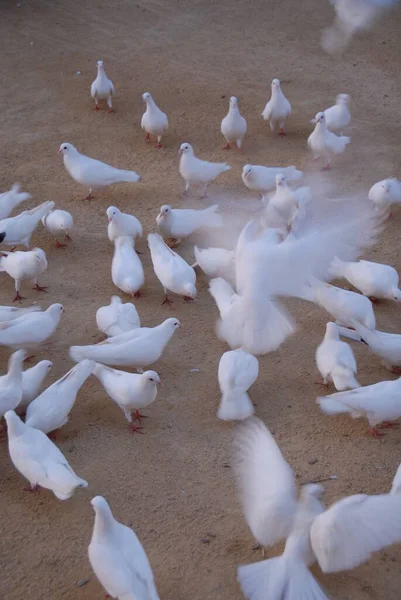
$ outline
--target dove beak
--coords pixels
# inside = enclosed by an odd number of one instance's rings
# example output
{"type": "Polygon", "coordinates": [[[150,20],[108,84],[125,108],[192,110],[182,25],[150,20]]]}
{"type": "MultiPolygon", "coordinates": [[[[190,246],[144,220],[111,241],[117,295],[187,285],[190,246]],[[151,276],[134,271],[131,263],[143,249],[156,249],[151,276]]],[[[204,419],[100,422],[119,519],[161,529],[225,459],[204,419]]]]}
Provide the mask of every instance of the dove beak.
{"type": "Polygon", "coordinates": [[[59,149],[57,153],[58,154],[62,153],[61,152],[61,149],[59,149]]]}
{"type": "Polygon", "coordinates": [[[112,221],[112,217],[110,217],[109,219],[108,217],[108,222],[111,223],[112,221]]]}

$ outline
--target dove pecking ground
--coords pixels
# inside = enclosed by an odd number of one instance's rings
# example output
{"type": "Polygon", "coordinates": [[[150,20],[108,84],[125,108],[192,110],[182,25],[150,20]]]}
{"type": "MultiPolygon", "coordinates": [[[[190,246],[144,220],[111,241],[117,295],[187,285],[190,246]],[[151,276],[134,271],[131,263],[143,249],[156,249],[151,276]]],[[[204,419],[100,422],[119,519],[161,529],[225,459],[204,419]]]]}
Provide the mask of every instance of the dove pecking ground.
{"type": "MultiPolygon", "coordinates": [[[[320,110],[332,105],[338,92],[351,94],[352,142],[327,177],[343,190],[368,190],[375,181],[401,173],[400,146],[400,11],[394,11],[366,36],[353,42],[344,56],[330,57],[320,47],[321,29],[332,22],[332,9],[320,0],[274,0],[253,2],[158,0],[114,1],[8,0],[1,3],[0,14],[3,25],[0,98],[2,107],[1,192],[17,181],[33,196],[26,209],[48,199],[72,213],[76,227],[67,249],[56,249],[53,240],[38,227],[31,242],[45,250],[49,265],[41,284],[50,286],[48,295],[29,290],[24,306],[37,299],[45,308],[52,302],[62,302],[66,310],[51,350],[41,350],[36,357],[55,362],[48,384],[73,367],[67,353],[69,345],[90,343],[98,339],[94,313],[117,292],[109,277],[113,248],[107,237],[106,207],[114,205],[139,217],[147,234],[153,230],[160,205],[204,207],[208,201],[178,199],[184,187],[178,172],[178,146],[184,141],[192,142],[199,158],[229,162],[233,168],[210,187],[210,203],[236,204],[253,196],[243,187],[240,177],[243,164],[294,164],[306,171],[314,170],[305,142],[312,129],[309,120],[320,110]],[[71,181],[56,150],[67,139],[84,153],[124,169],[134,169],[143,177],[140,184],[116,186],[97,194],[91,204],[82,200],[88,191],[71,181]],[[269,96],[271,79],[278,76],[293,109],[284,140],[272,135],[260,115],[269,96]],[[149,89],[170,120],[162,151],[146,144],[139,124],[143,112],[142,93],[149,89]],[[249,126],[241,154],[234,150],[224,153],[220,126],[230,95],[236,95],[249,126]],[[93,112],[89,90],[99,59],[104,60],[107,74],[115,84],[114,115],[93,112]]],[[[131,434],[121,413],[93,377],[87,381],[60,436],[59,447],[89,487],[62,504],[44,490],[39,496],[22,492],[25,484],[10,462],[5,441],[0,444],[0,553],[3,561],[0,596],[12,600],[32,599],[93,600],[105,595],[90,569],[86,553],[94,519],[89,501],[95,495],[105,495],[117,519],[134,527],[150,559],[162,600],[239,600],[242,596],[236,580],[236,565],[261,560],[236,498],[229,461],[233,428],[215,418],[219,397],[216,366],[226,346],[217,340],[213,330],[217,312],[203,276],[199,276],[197,302],[185,306],[177,297],[173,308],[159,306],[163,295],[152,269],[145,236],[139,243],[146,276],[145,297],[135,303],[144,326],[155,325],[169,316],[177,316],[185,327],[177,332],[161,360],[153,366],[164,382],[156,402],[146,411],[145,436],[131,434]]],[[[323,416],[316,404],[314,353],[324,334],[327,315],[311,304],[294,302],[299,331],[276,353],[260,358],[260,376],[250,392],[258,415],[274,433],[284,455],[296,471],[299,483],[336,474],[338,480],[327,483],[326,501],[361,492],[376,493],[388,490],[401,457],[401,432],[393,431],[380,441],[366,436],[366,422],[323,416]]],[[[397,600],[401,584],[400,547],[377,554],[369,563],[349,573],[317,577],[335,599],[397,600]]],[[[380,243],[366,258],[389,263],[401,271],[400,243],[401,211],[397,208],[380,243]]],[[[363,386],[391,377],[364,345],[354,346],[358,363],[358,379],[363,386]]],[[[401,306],[384,302],[376,310],[378,330],[400,332],[401,306]]],[[[13,296],[13,281],[3,274],[0,304],[9,304],[13,296]]],[[[191,261],[192,249],[187,241],[179,251],[191,261]]],[[[4,372],[9,351],[0,348],[0,364],[4,372]]]]}

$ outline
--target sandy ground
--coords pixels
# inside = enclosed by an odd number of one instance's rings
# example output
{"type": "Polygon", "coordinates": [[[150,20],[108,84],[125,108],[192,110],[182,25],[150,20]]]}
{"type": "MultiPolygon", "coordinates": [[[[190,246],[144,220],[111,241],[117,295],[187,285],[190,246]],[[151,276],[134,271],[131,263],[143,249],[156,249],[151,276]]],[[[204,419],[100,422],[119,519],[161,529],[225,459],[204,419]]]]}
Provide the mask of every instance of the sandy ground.
{"type": "MultiPolygon", "coordinates": [[[[319,47],[320,30],[331,21],[330,5],[318,0],[227,1],[139,0],[2,1],[1,6],[1,191],[17,181],[34,195],[27,208],[50,198],[73,214],[76,226],[71,246],[59,251],[39,227],[32,241],[47,252],[49,267],[42,281],[50,292],[38,294],[25,285],[29,303],[63,302],[66,311],[51,349],[38,354],[38,359],[51,358],[55,363],[49,383],[69,370],[68,345],[89,343],[98,338],[94,311],[116,293],[109,274],[113,249],[106,236],[106,208],[112,204],[138,215],[147,233],[154,229],[158,208],[165,203],[184,207],[177,152],[180,142],[191,141],[200,157],[229,161],[233,167],[210,192],[210,201],[232,198],[232,213],[238,198],[251,202],[253,197],[243,189],[239,174],[244,163],[295,165],[310,172],[315,168],[306,149],[310,118],[342,91],[352,94],[352,145],[327,177],[345,190],[367,190],[375,180],[400,173],[400,13],[395,11],[368,36],[355,42],[343,58],[326,56],[319,47]],[[141,184],[117,186],[99,194],[92,203],[81,200],[87,192],[69,178],[56,151],[62,141],[72,142],[83,152],[124,168],[135,168],[143,177],[141,184]],[[273,137],[260,116],[274,76],[278,76],[294,108],[287,139],[273,137]],[[169,116],[170,130],[163,150],[146,145],[139,123],[143,108],[140,95],[148,89],[169,116]],[[243,153],[223,153],[219,126],[231,95],[236,94],[249,124],[243,153]],[[89,91],[100,58],[117,88],[114,115],[92,112],[89,91]]],[[[2,562],[0,597],[9,599],[101,599],[104,593],[88,565],[87,550],[94,518],[89,501],[96,493],[106,496],[117,518],[135,528],[150,558],[162,600],[238,600],[242,596],[236,580],[236,565],[261,560],[238,504],[229,462],[233,427],[216,420],[218,399],[217,364],[226,347],[213,334],[217,309],[208,293],[206,278],[199,274],[197,303],[185,305],[178,298],[171,309],[160,305],[163,293],[152,271],[145,240],[137,247],[145,252],[146,294],[137,304],[143,324],[153,326],[169,316],[177,316],[185,326],[175,336],[155,368],[165,383],[155,404],[147,410],[146,435],[131,435],[123,416],[93,377],[85,384],[58,443],[76,471],[91,484],[65,503],[44,490],[39,496],[23,493],[24,480],[11,466],[5,441],[0,452],[0,543],[2,562]],[[76,583],[86,577],[90,581],[80,589],[76,583]]],[[[260,376],[252,390],[257,415],[269,425],[300,482],[336,474],[338,479],[326,484],[326,502],[357,492],[377,493],[387,491],[400,459],[401,432],[392,431],[379,441],[366,436],[367,423],[323,416],[316,407],[314,352],[323,335],[327,314],[310,304],[292,302],[300,329],[279,351],[260,359],[260,376]]],[[[317,577],[333,598],[358,600],[399,599],[401,549],[391,547],[351,573],[317,577]]],[[[399,249],[400,213],[398,209],[379,246],[368,255],[401,269],[399,249]]],[[[355,345],[361,384],[370,384],[391,377],[365,347],[355,345]]],[[[401,308],[384,302],[376,310],[379,329],[397,332],[400,328],[401,308]]],[[[3,274],[0,303],[9,304],[13,296],[13,282],[3,274]]],[[[9,351],[1,349],[0,362],[4,370],[9,351]]],[[[193,256],[190,242],[182,247],[183,256],[193,256]]],[[[194,196],[187,202],[199,207],[203,203],[194,196]]]]}

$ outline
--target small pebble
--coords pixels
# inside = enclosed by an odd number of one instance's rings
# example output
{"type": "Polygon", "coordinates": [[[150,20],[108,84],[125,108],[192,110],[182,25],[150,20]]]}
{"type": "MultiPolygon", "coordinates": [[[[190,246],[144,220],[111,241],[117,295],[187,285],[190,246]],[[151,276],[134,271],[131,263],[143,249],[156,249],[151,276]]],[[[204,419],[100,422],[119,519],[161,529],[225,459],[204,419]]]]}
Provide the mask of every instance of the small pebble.
{"type": "Polygon", "coordinates": [[[89,582],[89,578],[84,578],[76,582],[77,587],[81,588],[89,582]]]}
{"type": "Polygon", "coordinates": [[[202,538],[201,541],[204,544],[210,544],[210,540],[207,538],[202,538]]]}
{"type": "Polygon", "coordinates": [[[309,465],[313,465],[317,463],[318,461],[318,459],[317,458],[313,458],[309,460],[308,463],[309,465]]]}

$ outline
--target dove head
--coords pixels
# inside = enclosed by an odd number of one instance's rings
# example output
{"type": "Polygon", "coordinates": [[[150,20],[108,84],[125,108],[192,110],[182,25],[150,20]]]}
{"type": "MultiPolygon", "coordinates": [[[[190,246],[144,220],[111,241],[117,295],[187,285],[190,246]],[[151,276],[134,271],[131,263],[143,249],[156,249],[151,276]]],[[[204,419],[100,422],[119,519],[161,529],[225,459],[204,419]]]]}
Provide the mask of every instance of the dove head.
{"type": "Polygon", "coordinates": [[[167,217],[172,214],[172,210],[171,206],[167,205],[163,205],[160,209],[160,211],[158,217],[158,218],[162,219],[167,217]]]}
{"type": "Polygon", "coordinates": [[[328,322],[326,325],[326,337],[330,339],[339,339],[338,327],[337,327],[336,323],[332,322],[328,322]]]}
{"type": "Polygon", "coordinates": [[[348,104],[350,100],[350,96],[347,94],[339,94],[336,98],[336,103],[339,104],[344,104],[348,105],[348,104]]]}
{"type": "Polygon", "coordinates": [[[230,108],[238,108],[238,102],[237,97],[233,96],[231,96],[229,102],[230,108]]]}
{"type": "Polygon", "coordinates": [[[281,174],[277,174],[275,178],[276,184],[276,188],[283,187],[285,186],[286,182],[286,180],[284,175],[280,173],[281,174]]]}
{"type": "Polygon", "coordinates": [[[148,383],[153,386],[156,386],[161,382],[158,373],[152,370],[147,370],[149,371],[145,371],[142,375],[142,378],[148,383]]]}
{"type": "Polygon", "coordinates": [[[393,289],[392,287],[390,299],[393,299],[399,303],[401,303],[401,291],[399,288],[395,287],[393,289]]]}
{"type": "Polygon", "coordinates": [[[271,84],[272,90],[272,91],[276,90],[280,90],[280,80],[276,78],[274,79],[273,79],[271,84]]]}
{"type": "Polygon", "coordinates": [[[47,267],[47,263],[46,254],[41,248],[34,248],[32,251],[37,257],[40,264],[45,268],[47,267]]]}
{"type": "Polygon", "coordinates": [[[50,306],[46,311],[48,313],[52,316],[58,319],[60,318],[64,310],[64,309],[63,305],[59,303],[55,303],[50,306]]]}
{"type": "Polygon", "coordinates": [[[250,174],[252,170],[252,165],[251,165],[248,164],[243,167],[243,172],[242,174],[244,178],[247,178],[250,174]]]}
{"type": "Polygon", "coordinates": [[[94,511],[97,516],[110,517],[112,517],[112,513],[109,505],[105,498],[101,496],[96,496],[91,500],[91,504],[93,507],[94,511]]]}
{"type": "Polygon", "coordinates": [[[53,365],[53,362],[48,360],[43,360],[36,365],[36,367],[40,367],[40,370],[44,373],[50,371],[53,365]]]}
{"type": "Polygon", "coordinates": [[[17,437],[23,434],[26,426],[17,414],[12,410],[5,412],[4,418],[6,419],[8,435],[10,436],[17,437]]]}
{"type": "Polygon", "coordinates": [[[60,146],[58,153],[62,153],[64,157],[65,156],[70,156],[77,153],[77,150],[72,144],[68,143],[62,143],[60,146]]]}
{"type": "Polygon", "coordinates": [[[142,97],[145,103],[147,103],[150,99],[151,101],[152,97],[150,93],[148,92],[144,92],[146,93],[143,93],[142,97]]]}
{"type": "Polygon", "coordinates": [[[325,117],[324,112],[318,112],[315,117],[315,122],[317,125],[324,126],[325,124],[325,117]]]}
{"type": "Polygon", "coordinates": [[[176,318],[169,318],[165,320],[163,324],[168,328],[174,331],[178,328],[182,326],[181,325],[180,321],[176,318]]]}
{"type": "Polygon", "coordinates": [[[97,61],[97,66],[99,70],[103,69],[104,68],[104,64],[102,60],[98,60],[100,61],[97,61]]]}
{"type": "Polygon", "coordinates": [[[194,153],[193,149],[191,145],[191,144],[184,142],[186,143],[181,144],[179,151],[179,154],[182,155],[186,154],[187,155],[193,155],[194,153]]]}
{"type": "Polygon", "coordinates": [[[183,285],[183,289],[185,292],[185,296],[190,298],[194,300],[197,294],[197,291],[196,286],[190,283],[186,283],[183,285]]]}
{"type": "Polygon", "coordinates": [[[109,222],[111,222],[117,218],[121,213],[121,212],[118,208],[114,206],[110,206],[107,210],[106,213],[108,217],[109,222]]]}

